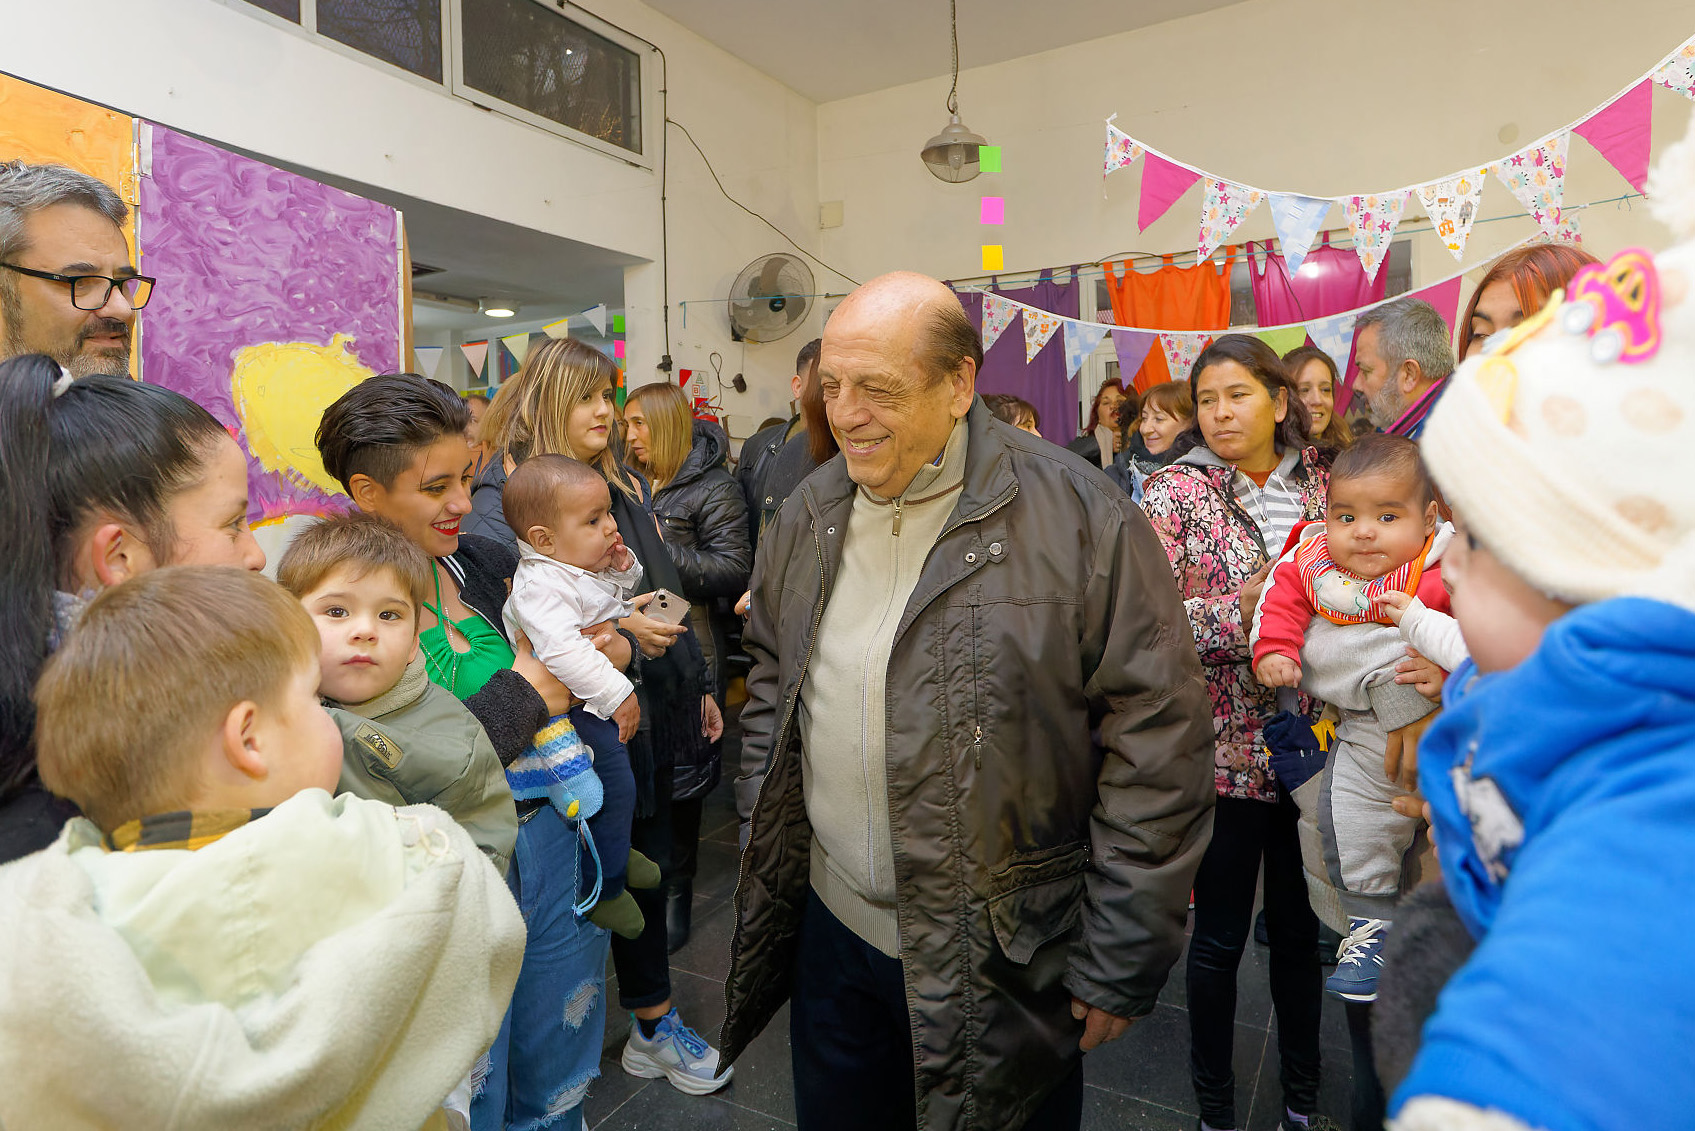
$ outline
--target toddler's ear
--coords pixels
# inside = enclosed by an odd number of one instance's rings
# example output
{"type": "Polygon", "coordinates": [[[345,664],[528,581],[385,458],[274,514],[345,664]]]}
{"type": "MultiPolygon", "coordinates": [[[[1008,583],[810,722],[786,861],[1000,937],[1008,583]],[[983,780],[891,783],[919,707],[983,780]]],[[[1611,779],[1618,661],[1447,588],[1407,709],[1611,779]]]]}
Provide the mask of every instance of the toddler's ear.
{"type": "Polygon", "coordinates": [[[1433,534],[1439,519],[1439,507],[1436,501],[1432,500],[1427,506],[1425,514],[1425,529],[1427,536],[1433,534]]]}

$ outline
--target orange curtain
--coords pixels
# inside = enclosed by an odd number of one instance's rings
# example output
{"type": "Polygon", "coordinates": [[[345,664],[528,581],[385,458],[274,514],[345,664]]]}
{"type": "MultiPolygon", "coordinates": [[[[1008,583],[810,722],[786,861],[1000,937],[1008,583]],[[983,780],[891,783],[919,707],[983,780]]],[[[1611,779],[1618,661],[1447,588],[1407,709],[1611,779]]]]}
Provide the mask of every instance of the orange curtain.
{"type": "MultiPolygon", "coordinates": [[[[1175,267],[1172,256],[1165,256],[1165,265],[1148,274],[1134,272],[1129,260],[1103,263],[1115,324],[1124,327],[1146,327],[1167,330],[1223,330],[1229,327],[1231,300],[1229,279],[1236,249],[1232,248],[1222,268],[1207,260],[1191,267],[1175,267]]],[[[1150,349],[1140,370],[1135,374],[1134,385],[1138,393],[1172,379],[1162,348],[1150,349]]]]}

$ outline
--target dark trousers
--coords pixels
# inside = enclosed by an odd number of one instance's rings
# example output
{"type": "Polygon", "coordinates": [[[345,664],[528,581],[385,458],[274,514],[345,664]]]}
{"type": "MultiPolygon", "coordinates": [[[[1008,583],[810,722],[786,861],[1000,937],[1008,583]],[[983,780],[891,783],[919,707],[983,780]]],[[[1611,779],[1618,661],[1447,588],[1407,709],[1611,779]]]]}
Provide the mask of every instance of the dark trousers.
{"type": "Polygon", "coordinates": [[[1235,1128],[1233,1050],[1238,968],[1252,926],[1254,897],[1262,859],[1264,864],[1264,901],[1270,948],[1270,986],[1276,1015],[1283,1103],[1300,1115],[1316,1112],[1320,1077],[1320,1019],[1322,1004],[1322,971],[1317,952],[1318,922],[1309,905],[1297,834],[1298,808],[1285,796],[1278,803],[1220,797],[1215,812],[1213,837],[1201,863],[1194,886],[1195,918],[1187,965],[1187,989],[1191,1031],[1191,1070],[1202,1119],[1213,1128],[1235,1128]]]}
{"type": "Polygon", "coordinates": [[[668,760],[655,768],[655,781],[666,784],[655,790],[654,811],[649,817],[634,819],[631,828],[631,846],[653,860],[661,871],[662,881],[658,888],[630,890],[646,921],[642,934],[633,940],[613,935],[612,950],[621,1007],[632,1011],[662,1004],[671,997],[667,928],[665,920],[666,889],[672,872],[672,817],[669,784],[672,767],[668,760]]]}
{"type": "MultiPolygon", "coordinates": [[[[613,899],[625,890],[628,857],[631,846],[631,828],[636,806],[636,785],[628,751],[619,737],[617,723],[595,716],[586,707],[578,706],[569,710],[569,717],[580,738],[594,752],[594,770],[602,785],[603,799],[601,810],[586,821],[599,859],[602,882],[600,900],[613,899]]],[[[581,895],[592,889],[593,875],[585,874],[580,879],[581,895]]]]}
{"type": "MultiPolygon", "coordinates": [[[[793,1076],[798,1125],[801,1131],[855,1131],[912,1128],[916,1126],[914,1064],[902,965],[866,943],[834,917],[813,892],[809,894],[800,934],[790,1009],[793,1076]]],[[[1078,1131],[1082,1116],[1083,1080],[1080,1057],[1071,1073],[1056,1085],[1024,1126],[1024,1131],[1078,1131]]]]}
{"type": "Polygon", "coordinates": [[[1351,1131],[1380,1131],[1386,1118],[1386,1097],[1375,1067],[1371,1027],[1371,1002],[1345,1002],[1346,1015],[1350,1036],[1353,1068],[1351,1114],[1351,1131]]]}
{"type": "Polygon", "coordinates": [[[704,795],[688,800],[672,802],[672,865],[667,886],[671,890],[679,890],[692,884],[697,872],[698,850],[703,812],[704,795]]]}

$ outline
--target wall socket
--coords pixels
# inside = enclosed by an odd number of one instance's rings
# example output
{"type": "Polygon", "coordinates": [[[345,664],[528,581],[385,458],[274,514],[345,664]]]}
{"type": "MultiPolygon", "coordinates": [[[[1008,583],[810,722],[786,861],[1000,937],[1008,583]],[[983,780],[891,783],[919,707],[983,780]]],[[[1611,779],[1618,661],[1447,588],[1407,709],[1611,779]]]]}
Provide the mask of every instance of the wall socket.
{"type": "Polygon", "coordinates": [[[844,218],[844,202],[840,200],[821,202],[819,209],[819,228],[824,229],[837,228],[842,226],[844,218]]]}

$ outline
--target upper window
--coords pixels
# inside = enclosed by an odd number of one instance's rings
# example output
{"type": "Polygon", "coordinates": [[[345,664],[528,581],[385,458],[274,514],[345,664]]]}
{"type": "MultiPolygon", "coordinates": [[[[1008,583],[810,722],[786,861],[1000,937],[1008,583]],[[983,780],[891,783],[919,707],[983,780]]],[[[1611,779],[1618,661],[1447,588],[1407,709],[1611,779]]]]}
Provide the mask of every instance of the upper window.
{"type": "Polygon", "coordinates": [[[443,75],[442,16],[440,0],[315,0],[317,32],[322,35],[435,82],[441,82],[443,75]]]}
{"type": "Polygon", "coordinates": [[[516,119],[627,159],[644,154],[640,42],[589,15],[569,19],[550,0],[245,0],[248,4],[361,54],[446,87],[452,94],[516,119]]]}
{"type": "Polygon", "coordinates": [[[462,83],[471,90],[488,95],[513,108],[639,155],[642,151],[640,111],[641,80],[640,60],[635,51],[532,0],[462,0],[462,83]]]}

